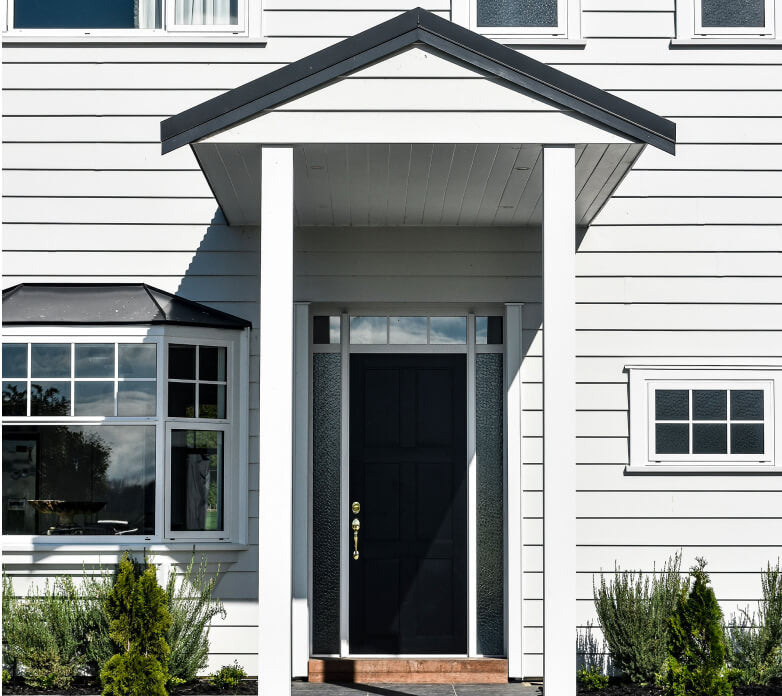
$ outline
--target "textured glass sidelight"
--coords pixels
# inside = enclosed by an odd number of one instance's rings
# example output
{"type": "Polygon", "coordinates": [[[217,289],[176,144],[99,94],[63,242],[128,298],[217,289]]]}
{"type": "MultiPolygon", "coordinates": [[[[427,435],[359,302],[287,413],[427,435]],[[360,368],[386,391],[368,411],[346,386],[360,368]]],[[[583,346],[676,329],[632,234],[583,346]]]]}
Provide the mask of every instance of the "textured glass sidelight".
{"type": "Polygon", "coordinates": [[[504,489],[503,444],[504,439],[503,382],[503,355],[496,353],[476,355],[476,440],[477,486],[477,646],[480,655],[504,655],[504,489]]]}
{"type": "Polygon", "coordinates": [[[479,27],[558,27],[558,0],[477,0],[477,23],[479,27]]]}
{"type": "Polygon", "coordinates": [[[341,426],[341,355],[333,353],[315,353],[313,357],[313,572],[312,620],[313,624],[312,647],[314,654],[334,654],[340,651],[339,623],[340,607],[340,510],[341,426]]]}
{"type": "Polygon", "coordinates": [[[766,22],[765,17],[765,0],[702,0],[702,27],[764,27],[766,22]]]}

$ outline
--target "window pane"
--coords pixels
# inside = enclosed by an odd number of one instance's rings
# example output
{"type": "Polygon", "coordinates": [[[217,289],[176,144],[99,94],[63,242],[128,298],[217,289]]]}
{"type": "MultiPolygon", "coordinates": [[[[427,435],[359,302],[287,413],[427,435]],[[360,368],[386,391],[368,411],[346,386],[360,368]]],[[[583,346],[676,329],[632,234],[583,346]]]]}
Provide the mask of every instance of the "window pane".
{"type": "Polygon", "coordinates": [[[466,317],[430,317],[430,344],[466,344],[466,317]]]}
{"type": "Polygon", "coordinates": [[[157,346],[154,344],[147,343],[145,344],[120,344],[118,347],[118,376],[121,378],[156,378],[156,350],[157,346]]]}
{"type": "Polygon", "coordinates": [[[156,416],[156,382],[118,382],[118,416],[130,417],[131,416],[156,416]]]}
{"type": "Polygon", "coordinates": [[[238,0],[176,0],[175,6],[176,18],[176,24],[185,25],[238,25],[238,0]]]}
{"type": "Polygon", "coordinates": [[[313,316],[313,344],[340,344],[340,332],[341,322],[339,316],[323,316],[313,316]]]}
{"type": "Polygon", "coordinates": [[[670,390],[658,389],[655,393],[655,420],[689,420],[689,394],[688,390],[670,390]]]}
{"type": "Polygon", "coordinates": [[[97,378],[106,377],[114,378],[114,344],[75,344],[75,375],[77,378],[82,377],[97,378]]]}
{"type": "Polygon", "coordinates": [[[723,420],[727,419],[727,394],[726,390],[693,390],[692,394],[693,404],[693,420],[723,420]]]}
{"type": "Polygon", "coordinates": [[[77,381],[74,386],[74,416],[114,416],[114,382],[81,382],[77,381]]]}
{"type": "Polygon", "coordinates": [[[350,317],[350,342],[353,344],[385,344],[387,341],[387,321],[386,317],[350,317]]]}
{"type": "Polygon", "coordinates": [[[201,383],[199,386],[199,418],[218,418],[222,419],[226,417],[226,389],[225,385],[219,385],[205,384],[201,383]]]}
{"type": "Polygon", "coordinates": [[[133,28],[137,27],[136,16],[136,0],[52,0],[15,0],[14,9],[14,24],[16,28],[40,28],[45,29],[68,28],[133,28]]]}
{"type": "Polygon", "coordinates": [[[71,344],[31,344],[31,369],[33,378],[41,377],[52,378],[69,378],[71,374],[71,344]]]}
{"type": "Polygon", "coordinates": [[[655,428],[656,438],[656,454],[689,454],[689,426],[686,424],[656,424],[655,428]]]}
{"type": "Polygon", "coordinates": [[[211,381],[226,381],[226,348],[214,346],[199,346],[199,379],[211,381]]]}
{"type": "Polygon", "coordinates": [[[499,316],[491,316],[489,317],[476,317],[476,344],[480,345],[493,344],[499,345],[503,343],[503,317],[499,316]]]}
{"type": "Polygon", "coordinates": [[[731,390],[730,394],[731,408],[731,419],[736,420],[764,420],[763,390],[731,390]]]}
{"type": "Polygon", "coordinates": [[[171,379],[185,379],[194,380],[196,375],[196,346],[192,345],[174,344],[169,344],[169,356],[168,377],[171,379]]]}
{"type": "Polygon", "coordinates": [[[171,526],[173,531],[218,531],[223,529],[223,433],[219,431],[191,430],[172,430],[171,435],[171,526]]]}
{"type": "Polygon", "coordinates": [[[168,387],[168,415],[172,417],[195,417],[195,383],[183,383],[169,382],[168,387]]]}
{"type": "Polygon", "coordinates": [[[731,454],[764,454],[764,428],[763,424],[731,424],[731,454]]]}
{"type": "Polygon", "coordinates": [[[71,387],[70,382],[48,381],[40,381],[31,383],[31,416],[66,416],[70,415],[71,387]]]}
{"type": "Polygon", "coordinates": [[[702,26],[707,27],[765,27],[765,0],[702,0],[702,26]]]}
{"type": "Polygon", "coordinates": [[[477,24],[481,27],[556,27],[558,23],[557,0],[477,0],[477,24]]]}
{"type": "Polygon", "coordinates": [[[22,343],[18,344],[3,344],[2,351],[2,362],[3,360],[2,375],[5,378],[27,378],[27,344],[22,343]]]}
{"type": "Polygon", "coordinates": [[[5,534],[93,535],[98,534],[153,534],[155,530],[155,426],[42,426],[26,425],[3,427],[3,521],[5,534]]]}
{"type": "Polygon", "coordinates": [[[8,382],[4,381],[2,384],[2,416],[27,416],[27,382],[8,382]]]}
{"type": "Polygon", "coordinates": [[[693,454],[727,454],[727,424],[693,424],[693,454]]]}
{"type": "Polygon", "coordinates": [[[427,344],[427,317],[389,317],[389,333],[390,343],[399,345],[414,344],[427,344]]]}

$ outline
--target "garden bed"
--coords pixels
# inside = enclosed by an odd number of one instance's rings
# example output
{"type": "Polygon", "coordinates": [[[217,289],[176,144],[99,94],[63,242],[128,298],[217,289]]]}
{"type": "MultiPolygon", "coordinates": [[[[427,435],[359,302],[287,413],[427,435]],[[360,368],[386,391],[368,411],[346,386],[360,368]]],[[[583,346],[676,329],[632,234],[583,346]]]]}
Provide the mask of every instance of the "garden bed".
{"type": "MultiPolygon", "coordinates": [[[[603,690],[597,691],[589,691],[579,684],[578,691],[579,696],[663,696],[663,691],[655,687],[641,687],[636,685],[625,683],[613,683],[603,690]]],[[[782,696],[782,682],[776,684],[765,686],[735,686],[733,692],[734,696],[782,696]]]]}
{"type": "MultiPolygon", "coordinates": [[[[170,696],[207,695],[232,694],[258,694],[257,679],[244,679],[237,687],[221,691],[217,689],[207,680],[199,680],[178,686],[169,690],[170,696]]],[[[76,683],[69,690],[56,689],[46,690],[36,689],[21,685],[15,686],[5,685],[2,690],[2,694],[16,694],[28,696],[46,694],[68,696],[95,696],[103,691],[99,684],[92,680],[84,680],[76,683]]]]}

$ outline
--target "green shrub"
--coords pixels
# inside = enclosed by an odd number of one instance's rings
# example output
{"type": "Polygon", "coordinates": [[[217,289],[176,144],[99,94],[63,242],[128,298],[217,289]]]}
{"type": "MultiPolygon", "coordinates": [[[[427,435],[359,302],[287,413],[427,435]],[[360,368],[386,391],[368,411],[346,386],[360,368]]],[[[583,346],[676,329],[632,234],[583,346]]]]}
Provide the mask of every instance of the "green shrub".
{"type": "Polygon", "coordinates": [[[589,691],[598,691],[606,689],[609,683],[609,679],[608,675],[603,675],[599,670],[592,668],[581,667],[577,674],[578,681],[589,691]]]}
{"type": "Polygon", "coordinates": [[[165,685],[168,679],[167,669],[170,650],[165,637],[171,623],[165,590],[158,584],[154,567],[148,566],[139,573],[127,554],[120,560],[119,573],[106,602],[106,611],[110,620],[108,634],[118,649],[116,654],[107,661],[100,674],[104,696],[166,696],[165,685]]]}
{"type": "Polygon", "coordinates": [[[206,579],[206,559],[202,557],[198,567],[194,568],[194,558],[192,558],[179,582],[173,569],[169,575],[166,591],[172,622],[166,638],[170,647],[169,674],[171,678],[177,678],[185,682],[195,679],[199,670],[206,666],[209,650],[209,632],[212,619],[219,614],[224,619],[226,614],[223,603],[211,597],[220,572],[214,578],[206,579]]]}
{"type": "Polygon", "coordinates": [[[224,665],[215,673],[210,677],[210,681],[213,686],[220,690],[225,690],[234,689],[238,687],[242,679],[246,678],[246,672],[236,661],[231,665],[224,665]]]}
{"type": "Polygon", "coordinates": [[[738,671],[738,680],[742,683],[750,685],[766,685],[774,679],[782,678],[782,570],[778,561],[775,567],[768,564],[766,570],[761,571],[762,598],[758,603],[758,614],[750,614],[748,609],[741,609],[738,617],[734,615],[725,630],[728,664],[738,671]]]}
{"type": "Polygon", "coordinates": [[[621,571],[617,567],[614,579],[607,582],[601,572],[599,586],[593,586],[594,602],[613,666],[624,674],[633,682],[641,685],[654,683],[662,670],[668,656],[666,646],[670,618],[682,589],[688,585],[680,576],[681,557],[678,553],[667,560],[658,574],[645,575],[641,572],[621,571]]]}
{"type": "Polygon", "coordinates": [[[726,649],[722,623],[723,616],[713,590],[709,584],[709,577],[705,570],[706,561],[698,557],[697,563],[690,571],[693,581],[689,590],[683,588],[677,601],[675,612],[671,618],[668,639],[669,655],[665,677],[665,696],[732,696],[732,681],[735,676],[725,665],[726,649]]]}

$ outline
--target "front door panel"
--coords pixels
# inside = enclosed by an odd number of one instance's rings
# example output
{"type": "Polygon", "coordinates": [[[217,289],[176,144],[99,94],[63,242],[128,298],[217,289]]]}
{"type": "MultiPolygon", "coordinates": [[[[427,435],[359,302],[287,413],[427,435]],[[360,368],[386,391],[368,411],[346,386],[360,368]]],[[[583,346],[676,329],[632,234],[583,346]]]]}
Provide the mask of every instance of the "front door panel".
{"type": "Polygon", "coordinates": [[[355,354],[351,356],[350,391],[350,501],[360,503],[360,513],[350,515],[351,523],[358,518],[358,559],[353,559],[353,530],[351,534],[349,625],[350,651],[354,654],[459,654],[467,652],[466,356],[462,355],[379,355],[355,354]]]}

